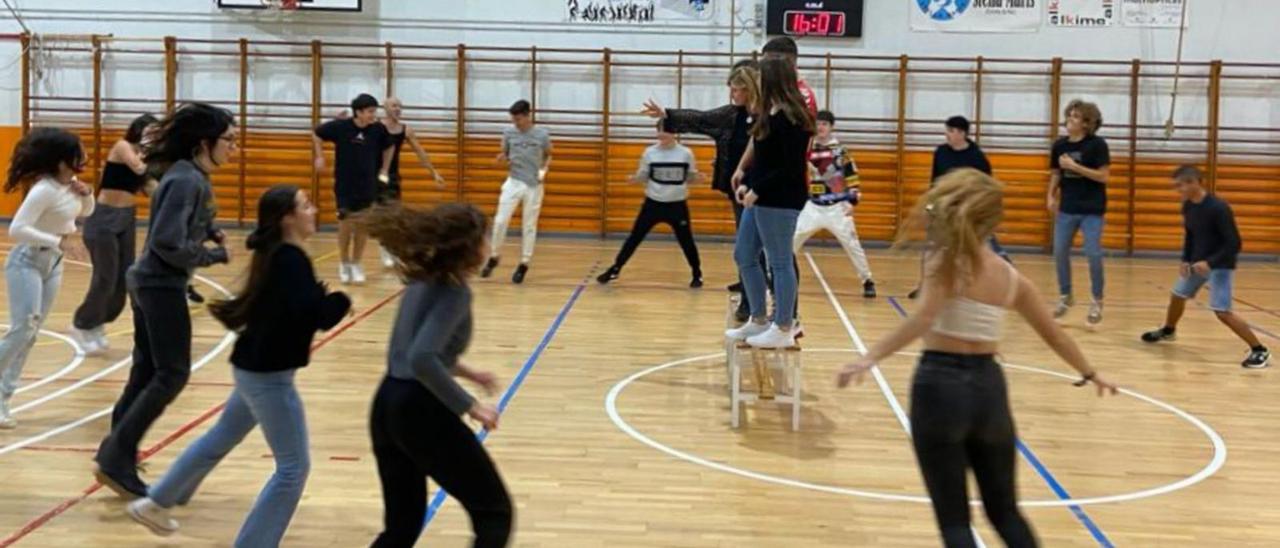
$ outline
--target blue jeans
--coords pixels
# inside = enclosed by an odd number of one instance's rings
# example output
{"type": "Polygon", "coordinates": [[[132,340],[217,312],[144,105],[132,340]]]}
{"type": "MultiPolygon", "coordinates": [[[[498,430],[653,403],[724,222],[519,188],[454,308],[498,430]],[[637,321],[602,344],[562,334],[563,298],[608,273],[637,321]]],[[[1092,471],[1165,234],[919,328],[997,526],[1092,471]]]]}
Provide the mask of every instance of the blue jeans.
{"type": "Polygon", "coordinates": [[[1058,212],[1056,218],[1053,251],[1059,286],[1059,295],[1072,295],[1072,276],[1070,258],[1073,239],[1077,231],[1083,231],[1083,249],[1088,261],[1093,299],[1103,300],[1104,284],[1103,254],[1101,241],[1104,224],[1103,215],[1091,215],[1073,214],[1058,212]]]}
{"type": "Polygon", "coordinates": [[[52,306],[61,283],[62,271],[62,253],[59,249],[20,244],[12,249],[5,263],[5,271],[9,304],[10,329],[0,342],[0,397],[7,402],[13,395],[30,350],[52,306]]]}
{"type": "Polygon", "coordinates": [[[1189,277],[1180,277],[1173,287],[1172,292],[1175,296],[1188,300],[1194,298],[1200,289],[1207,283],[1210,288],[1210,296],[1209,308],[1216,312],[1231,312],[1232,306],[1234,269],[1211,269],[1207,277],[1201,275],[1193,271],[1189,277]]]}
{"type": "Polygon", "coordinates": [[[255,372],[233,368],[235,386],[217,423],[200,438],[187,448],[164,477],[149,490],[148,495],[159,506],[169,508],[190,499],[209,472],[259,423],[275,458],[276,470],[261,492],[240,530],[235,542],[237,548],[278,546],[299,503],[309,472],[310,465],[308,437],[303,405],[293,381],[296,370],[276,372],[255,372]]]}
{"type": "Polygon", "coordinates": [[[737,233],[734,254],[735,261],[738,266],[750,307],[751,316],[758,320],[766,317],[767,305],[765,273],[758,261],[758,255],[762,249],[772,273],[775,306],[774,323],[781,327],[790,327],[794,319],[798,282],[794,264],[792,241],[800,211],[789,209],[754,206],[744,210],[737,233]]]}

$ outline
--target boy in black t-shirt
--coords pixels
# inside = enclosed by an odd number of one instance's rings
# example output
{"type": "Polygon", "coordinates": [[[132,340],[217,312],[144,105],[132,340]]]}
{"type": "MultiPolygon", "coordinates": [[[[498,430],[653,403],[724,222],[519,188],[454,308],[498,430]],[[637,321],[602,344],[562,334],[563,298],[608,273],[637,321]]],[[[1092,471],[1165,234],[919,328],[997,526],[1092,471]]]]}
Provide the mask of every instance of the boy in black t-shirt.
{"type": "Polygon", "coordinates": [[[378,104],[376,99],[367,94],[361,94],[351,102],[353,117],[326,122],[315,129],[313,139],[315,169],[320,172],[326,168],[321,144],[325,141],[333,142],[335,147],[334,192],[338,209],[339,229],[339,250],[341,258],[339,277],[341,283],[364,284],[365,276],[360,264],[367,239],[367,235],[352,218],[375,203],[380,180],[385,185],[389,180],[388,171],[394,150],[392,141],[385,127],[376,118],[378,104]]]}
{"type": "Polygon", "coordinates": [[[1109,149],[1105,140],[1095,134],[1103,122],[1097,105],[1077,99],[1070,102],[1064,111],[1068,135],[1059,139],[1053,144],[1050,159],[1051,177],[1048,187],[1047,208],[1056,214],[1053,245],[1060,297],[1054,312],[1055,319],[1064,316],[1073,304],[1070,253],[1075,234],[1082,229],[1084,236],[1084,252],[1088,260],[1092,294],[1092,300],[1087,319],[1090,325],[1097,325],[1102,319],[1104,281],[1102,237],[1106,207],[1106,186],[1110,173],[1109,149]]]}
{"type": "Polygon", "coordinates": [[[1194,297],[1206,282],[1210,286],[1209,308],[1215,312],[1217,318],[1250,346],[1249,353],[1241,365],[1246,368],[1259,369],[1268,365],[1270,355],[1268,349],[1262,345],[1247,323],[1231,311],[1234,273],[1242,242],[1230,206],[1223,200],[1207,192],[1202,185],[1202,174],[1196,167],[1182,166],[1173,173],[1173,185],[1181,197],[1185,232],[1179,279],[1173,288],[1164,325],[1160,328],[1143,334],[1142,341],[1149,343],[1174,340],[1176,327],[1184,312],[1186,300],[1194,297]]]}

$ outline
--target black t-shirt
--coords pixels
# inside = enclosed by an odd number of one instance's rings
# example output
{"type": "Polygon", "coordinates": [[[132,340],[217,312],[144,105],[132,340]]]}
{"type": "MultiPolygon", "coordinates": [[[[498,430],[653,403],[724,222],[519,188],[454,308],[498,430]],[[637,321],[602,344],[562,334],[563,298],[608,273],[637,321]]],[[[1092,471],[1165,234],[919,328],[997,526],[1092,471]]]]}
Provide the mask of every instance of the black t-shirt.
{"type": "Polygon", "coordinates": [[[1213,195],[1208,195],[1198,204],[1185,200],[1182,206],[1185,231],[1182,261],[1188,263],[1207,261],[1212,269],[1236,269],[1237,258],[1242,246],[1240,235],[1230,206],[1223,200],[1213,195]]]}
{"type": "Polygon", "coordinates": [[[756,139],[754,143],[754,159],[745,184],[757,194],[757,206],[802,210],[808,199],[808,151],[812,133],[793,123],[781,110],[769,117],[769,134],[763,139],[756,139]]]}
{"type": "Polygon", "coordinates": [[[1071,142],[1068,137],[1062,137],[1052,145],[1050,169],[1061,171],[1060,187],[1061,191],[1060,211],[1064,213],[1086,215],[1101,215],[1105,213],[1107,201],[1105,184],[1087,178],[1075,172],[1061,168],[1059,161],[1061,155],[1066,154],[1083,166],[1090,169],[1100,169],[1110,164],[1109,147],[1104,139],[1095,135],[1090,135],[1077,142],[1071,142]]]}
{"type": "Polygon", "coordinates": [[[384,125],[378,122],[360,129],[351,118],[326,122],[315,129],[315,135],[325,141],[333,142],[335,146],[335,164],[334,168],[335,192],[346,196],[373,199],[377,186],[377,176],[383,150],[394,145],[384,125]]]}
{"type": "Polygon", "coordinates": [[[403,145],[406,139],[407,132],[407,128],[403,127],[400,133],[387,133],[388,136],[394,149],[391,159],[388,174],[392,180],[400,180],[400,156],[403,145]]]}
{"type": "Polygon", "coordinates": [[[931,178],[931,184],[943,175],[953,170],[963,168],[971,168],[976,169],[988,175],[992,174],[991,165],[981,148],[970,139],[968,147],[963,150],[956,150],[948,144],[940,145],[935,151],[933,162],[931,178]]]}

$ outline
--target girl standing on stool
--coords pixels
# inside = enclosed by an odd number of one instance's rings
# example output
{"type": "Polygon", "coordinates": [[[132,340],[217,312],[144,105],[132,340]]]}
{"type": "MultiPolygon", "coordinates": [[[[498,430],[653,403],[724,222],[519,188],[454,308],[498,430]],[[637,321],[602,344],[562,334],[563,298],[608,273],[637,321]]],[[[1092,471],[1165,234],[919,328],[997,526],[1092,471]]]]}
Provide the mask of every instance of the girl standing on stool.
{"type": "Polygon", "coordinates": [[[146,175],[146,165],[141,156],[142,140],[147,129],[158,121],[153,115],[145,114],[136,118],[130,125],[122,139],[114,144],[106,160],[98,187],[97,205],[92,215],[84,221],[83,238],[93,265],[90,285],[82,303],[75,312],[71,335],[89,356],[99,354],[109,349],[103,326],[117,319],[125,306],[127,294],[125,274],[134,261],[136,254],[136,231],[135,196],[140,193],[150,195],[157,183],[146,175]]]}
{"type": "Polygon", "coordinates": [[[653,227],[659,223],[666,223],[672,228],[691,270],[690,288],[699,288],[703,286],[698,251],[693,236],[687,200],[688,196],[687,182],[701,179],[701,174],[697,172],[694,155],[688,148],[676,142],[674,134],[666,131],[660,121],[658,127],[658,143],[647,148],[643,154],[638,169],[631,181],[646,183],[645,199],[628,238],[624,243],[613,264],[603,273],[596,278],[599,283],[604,284],[617,279],[622,269],[653,227]]]}
{"type": "Polygon", "coordinates": [[[472,334],[471,291],[467,281],[489,258],[485,216],[471,205],[446,204],[428,211],[414,211],[395,206],[377,208],[365,221],[370,231],[398,260],[398,269],[408,283],[392,332],[388,350],[388,371],[376,393],[369,423],[384,498],[384,529],[372,545],[376,547],[411,547],[420,535],[427,508],[426,478],[430,477],[457,499],[468,512],[475,535],[474,547],[504,547],[510,538],[513,516],[512,502],[491,458],[459,415],[466,414],[490,430],[497,428],[498,410],[480,402],[460,387],[453,377],[464,377],[492,393],[498,383],[494,375],[467,367],[457,359],[466,350],[472,334]]]}
{"type": "Polygon", "coordinates": [[[210,304],[210,311],[226,328],[240,332],[231,357],[235,386],[217,423],[183,452],[166,475],[148,491],[148,496],[128,504],[127,511],[132,518],[162,536],[174,533],[179,524],[168,515],[172,506],[187,502],[214,467],[259,423],[278,466],[245,519],[234,546],[278,546],[301,497],[309,471],[309,446],[303,406],[294,383],[295,372],[309,363],[311,344],[316,331],[332,329],[350,309],[351,301],[341,292],[331,293],[316,279],[313,266],[302,246],[314,232],[316,210],[304,192],[291,185],[278,185],[268,190],[259,200],[257,227],[245,242],[253,254],[245,288],[234,299],[210,304]]]}
{"type": "Polygon", "coordinates": [[[18,426],[10,411],[10,403],[26,360],[41,327],[48,316],[61,283],[63,257],[68,256],[74,259],[83,258],[82,253],[67,237],[76,231],[75,219],[92,214],[96,204],[90,188],[75,177],[84,168],[85,157],[79,138],[65,130],[47,127],[34,129],[18,142],[13,152],[4,189],[6,193],[24,191],[26,195],[10,223],[9,235],[17,244],[9,253],[5,263],[10,327],[0,344],[0,429],[11,429],[18,426]]]}
{"type": "Polygon", "coordinates": [[[794,345],[796,334],[793,328],[797,289],[797,275],[792,247],[798,216],[808,199],[807,178],[807,159],[809,143],[814,133],[814,116],[806,106],[796,81],[796,72],[790,62],[780,57],[770,57],[761,62],[761,97],[756,112],[762,113],[752,129],[754,154],[746,153],[733,177],[739,200],[745,208],[737,237],[734,254],[750,302],[751,318],[740,327],[726,331],[726,336],[762,348],[786,348],[794,345]],[[768,321],[764,272],[757,259],[762,248],[773,274],[773,285],[776,310],[772,322],[768,321]]]}
{"type": "Polygon", "coordinates": [[[910,414],[914,448],[946,547],[970,547],[975,545],[971,531],[966,471],[972,467],[990,522],[1010,548],[1038,545],[1030,526],[1017,509],[1015,431],[1002,370],[996,360],[1005,310],[1016,309],[1055,352],[1084,376],[1077,386],[1093,381],[1100,395],[1117,392],[1115,386],[1098,375],[1076,345],[1052,319],[1033,284],[985,244],[1003,217],[1002,184],[976,170],[967,168],[943,176],[925,196],[899,237],[900,244],[910,232],[927,230],[932,245],[919,310],[855,362],[844,367],[838,377],[838,386],[845,387],[855,376],[860,384],[866,371],[922,336],[925,346],[913,381],[910,414]]]}

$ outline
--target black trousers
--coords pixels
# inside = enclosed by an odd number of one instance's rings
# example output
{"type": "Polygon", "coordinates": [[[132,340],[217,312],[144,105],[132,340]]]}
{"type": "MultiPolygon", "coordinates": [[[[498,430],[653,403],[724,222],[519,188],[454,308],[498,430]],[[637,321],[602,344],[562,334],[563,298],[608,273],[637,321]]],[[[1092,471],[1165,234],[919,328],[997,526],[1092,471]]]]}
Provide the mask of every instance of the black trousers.
{"type": "Polygon", "coordinates": [[[384,499],[384,530],[373,543],[373,547],[412,547],[420,535],[428,502],[426,481],[429,476],[461,503],[471,519],[476,548],[496,548],[506,546],[510,538],[514,512],[510,497],[494,464],[472,431],[418,381],[385,377],[376,393],[370,419],[370,430],[384,499]]]}
{"type": "Polygon", "coordinates": [[[127,383],[113,410],[111,432],[101,445],[95,459],[103,470],[128,475],[134,475],[139,443],[151,426],[185,387],[191,371],[191,322],[185,288],[136,288],[132,290],[134,331],[133,363],[127,383]]]}
{"type": "Polygon", "coordinates": [[[99,204],[92,215],[84,222],[83,239],[93,264],[90,285],[82,303],[74,313],[73,324],[77,329],[88,330],[97,328],[118,318],[126,303],[127,291],[125,274],[134,261],[136,254],[136,216],[134,207],[119,208],[99,204]]]}
{"type": "Polygon", "coordinates": [[[690,216],[687,201],[661,202],[646,198],[633,225],[631,232],[614,260],[614,266],[620,270],[626,264],[654,226],[660,223],[668,224],[673,230],[694,278],[702,278],[700,259],[691,228],[690,216]]]}
{"type": "Polygon", "coordinates": [[[975,547],[971,527],[966,471],[971,468],[978,483],[987,517],[1007,546],[1017,548],[1038,546],[1034,533],[1018,509],[1015,476],[1016,457],[1014,424],[1010,412],[1005,381],[1001,368],[991,355],[966,355],[927,351],[921,357],[913,380],[910,418],[915,450],[945,546],[950,547],[975,547]]]}

